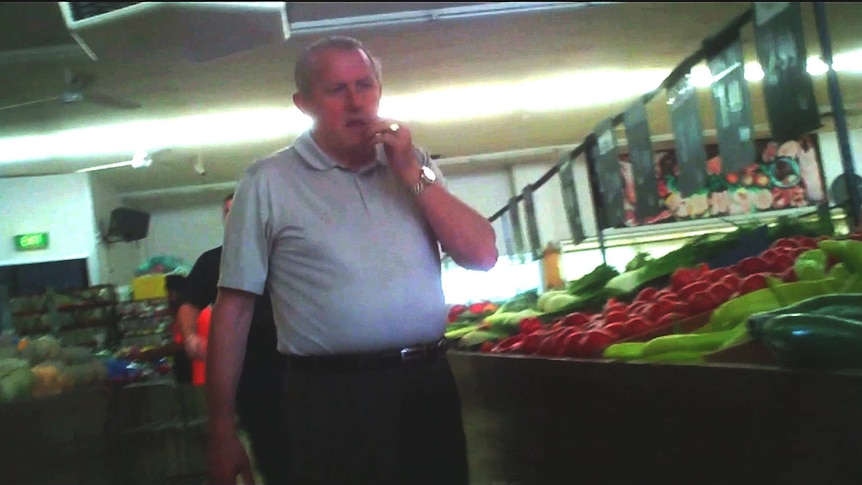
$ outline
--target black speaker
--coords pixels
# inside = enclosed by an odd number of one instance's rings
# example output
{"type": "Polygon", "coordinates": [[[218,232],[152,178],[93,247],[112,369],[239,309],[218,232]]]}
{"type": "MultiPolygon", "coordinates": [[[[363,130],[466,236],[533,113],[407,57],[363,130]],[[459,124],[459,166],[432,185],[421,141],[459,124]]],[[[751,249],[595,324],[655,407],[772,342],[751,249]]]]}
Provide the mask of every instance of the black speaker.
{"type": "Polygon", "coordinates": [[[120,207],[113,210],[110,215],[110,220],[108,230],[106,237],[107,242],[117,242],[121,241],[128,242],[144,239],[148,234],[150,215],[149,213],[128,208],[120,207]]]}

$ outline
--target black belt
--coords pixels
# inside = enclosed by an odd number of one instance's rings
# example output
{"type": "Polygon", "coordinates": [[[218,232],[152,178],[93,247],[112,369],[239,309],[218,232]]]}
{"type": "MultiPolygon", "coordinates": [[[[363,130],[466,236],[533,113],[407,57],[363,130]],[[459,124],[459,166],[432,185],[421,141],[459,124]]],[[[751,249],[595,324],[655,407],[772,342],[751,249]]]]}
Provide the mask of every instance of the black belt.
{"type": "Polygon", "coordinates": [[[446,352],[447,348],[447,342],[445,338],[431,344],[408,347],[398,350],[386,351],[363,354],[348,354],[315,356],[281,355],[286,369],[308,371],[352,371],[378,369],[382,368],[431,362],[446,352]]]}

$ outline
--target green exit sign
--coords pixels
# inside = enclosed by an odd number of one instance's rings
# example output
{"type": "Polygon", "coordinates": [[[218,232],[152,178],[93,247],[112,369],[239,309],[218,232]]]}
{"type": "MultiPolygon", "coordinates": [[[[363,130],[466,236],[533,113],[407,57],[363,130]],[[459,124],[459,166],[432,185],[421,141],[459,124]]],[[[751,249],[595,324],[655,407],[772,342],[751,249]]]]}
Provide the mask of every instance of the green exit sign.
{"type": "Polygon", "coordinates": [[[38,250],[47,248],[49,242],[48,233],[33,233],[14,236],[15,248],[20,251],[38,250]]]}

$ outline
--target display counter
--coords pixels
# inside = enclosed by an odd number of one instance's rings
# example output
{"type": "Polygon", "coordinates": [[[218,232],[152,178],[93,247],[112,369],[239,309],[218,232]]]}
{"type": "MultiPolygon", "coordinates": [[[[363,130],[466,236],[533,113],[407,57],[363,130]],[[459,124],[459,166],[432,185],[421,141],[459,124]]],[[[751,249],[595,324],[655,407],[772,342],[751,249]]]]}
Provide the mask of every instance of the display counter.
{"type": "Polygon", "coordinates": [[[82,388],[56,395],[17,401],[0,405],[0,483],[21,485],[56,484],[83,485],[125,483],[203,483],[205,440],[202,425],[205,421],[205,402],[202,388],[175,385],[171,379],[154,379],[126,385],[107,385],[82,388]]]}
{"type": "Polygon", "coordinates": [[[455,352],[448,355],[461,393],[472,485],[508,484],[524,485],[677,483],[694,485],[739,483],[788,484],[862,483],[862,374],[806,372],[754,366],[710,365],[666,365],[623,363],[595,360],[554,359],[455,352]]]}

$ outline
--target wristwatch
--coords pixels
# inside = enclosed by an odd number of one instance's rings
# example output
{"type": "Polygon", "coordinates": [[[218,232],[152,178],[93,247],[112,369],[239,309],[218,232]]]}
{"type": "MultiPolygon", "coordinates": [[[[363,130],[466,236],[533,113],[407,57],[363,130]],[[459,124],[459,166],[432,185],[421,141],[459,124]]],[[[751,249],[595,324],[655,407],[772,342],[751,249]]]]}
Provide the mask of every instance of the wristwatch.
{"type": "Polygon", "coordinates": [[[419,179],[416,184],[412,187],[412,191],[414,195],[418,195],[422,193],[426,187],[436,182],[437,176],[433,169],[428,166],[422,166],[419,179]]]}

